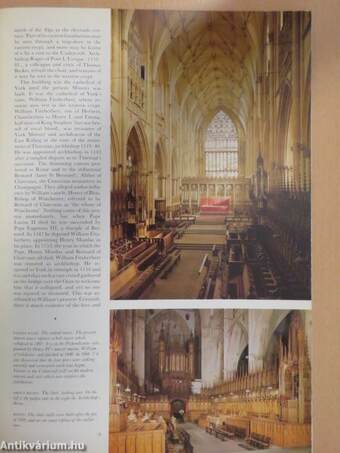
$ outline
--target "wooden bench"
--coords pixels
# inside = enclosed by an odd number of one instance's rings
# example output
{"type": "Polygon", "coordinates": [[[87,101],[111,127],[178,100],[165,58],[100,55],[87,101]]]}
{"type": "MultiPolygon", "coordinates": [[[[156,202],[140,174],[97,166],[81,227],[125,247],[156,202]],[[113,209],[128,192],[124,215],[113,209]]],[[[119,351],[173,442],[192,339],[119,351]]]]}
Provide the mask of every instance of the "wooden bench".
{"type": "Polygon", "coordinates": [[[143,270],[143,271],[157,259],[158,253],[157,247],[156,244],[152,244],[152,245],[147,247],[144,251],[137,255],[133,260],[133,261],[136,265],[138,269],[139,270],[143,270]]]}
{"type": "Polygon", "coordinates": [[[224,421],[223,424],[223,428],[226,433],[226,434],[228,437],[229,438],[234,438],[235,436],[236,427],[225,423],[224,421]]]}
{"type": "Polygon", "coordinates": [[[138,299],[143,292],[150,286],[154,279],[154,273],[152,268],[148,268],[148,269],[141,273],[131,282],[126,287],[123,291],[116,295],[115,299],[138,299]]]}
{"type": "Polygon", "coordinates": [[[235,427],[235,435],[236,437],[244,439],[245,438],[247,433],[245,428],[237,427],[235,427]]]}
{"type": "Polygon", "coordinates": [[[165,258],[160,256],[156,262],[154,264],[155,274],[158,275],[162,272],[166,265],[171,261],[171,257],[169,256],[165,257],[165,258]]]}
{"type": "Polygon", "coordinates": [[[163,269],[161,273],[160,274],[160,278],[162,279],[166,279],[168,275],[172,270],[175,265],[177,264],[180,259],[181,256],[180,253],[177,253],[167,264],[163,269]]]}
{"type": "Polygon", "coordinates": [[[215,437],[221,439],[223,441],[227,440],[229,437],[228,433],[222,428],[216,427],[215,430],[215,437]]]}
{"type": "Polygon", "coordinates": [[[247,433],[245,428],[240,427],[228,424],[224,421],[222,425],[220,428],[224,433],[227,437],[231,439],[236,437],[237,438],[243,439],[245,438],[247,433]]]}
{"type": "Polygon", "coordinates": [[[270,447],[271,443],[271,438],[257,433],[252,432],[248,438],[246,438],[246,442],[250,445],[257,448],[261,449],[265,449],[270,447]]]}
{"type": "Polygon", "coordinates": [[[137,279],[139,274],[138,269],[135,263],[130,263],[130,264],[121,269],[116,275],[111,278],[110,285],[110,290],[111,296],[114,300],[119,297],[120,293],[125,292],[126,288],[132,285],[135,280],[137,279]]]}

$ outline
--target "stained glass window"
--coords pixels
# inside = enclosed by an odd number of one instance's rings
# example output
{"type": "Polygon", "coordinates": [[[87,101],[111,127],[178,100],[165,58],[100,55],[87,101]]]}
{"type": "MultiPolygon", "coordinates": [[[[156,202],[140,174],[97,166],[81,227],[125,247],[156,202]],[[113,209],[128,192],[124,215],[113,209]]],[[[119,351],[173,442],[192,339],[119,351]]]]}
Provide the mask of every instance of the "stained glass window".
{"type": "Polygon", "coordinates": [[[219,111],[215,116],[207,129],[205,145],[206,176],[213,177],[238,177],[238,149],[239,147],[237,129],[231,119],[223,111],[219,111]]]}

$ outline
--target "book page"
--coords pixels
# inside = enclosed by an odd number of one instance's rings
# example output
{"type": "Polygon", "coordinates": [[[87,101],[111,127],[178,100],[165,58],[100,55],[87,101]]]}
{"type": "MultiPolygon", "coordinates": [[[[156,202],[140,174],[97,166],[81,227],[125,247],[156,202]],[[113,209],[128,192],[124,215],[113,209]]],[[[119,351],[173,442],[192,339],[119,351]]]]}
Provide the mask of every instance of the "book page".
{"type": "Polygon", "coordinates": [[[3,226],[1,241],[1,273],[3,277],[1,334],[2,373],[0,427],[3,441],[82,442],[89,452],[105,451],[107,444],[108,373],[104,371],[108,365],[108,321],[105,308],[108,298],[109,233],[107,228],[109,212],[109,185],[110,63],[110,10],[82,9],[21,8],[1,11],[1,162],[0,177],[2,182],[1,203],[3,226]]]}
{"type": "Polygon", "coordinates": [[[296,448],[311,452],[312,414],[311,230],[311,14],[307,11],[206,11],[26,9],[3,13],[2,40],[5,44],[1,77],[2,110],[3,194],[5,227],[2,275],[6,276],[2,352],[6,363],[2,398],[4,417],[1,449],[108,451],[112,453],[145,453],[221,451],[224,440],[228,452],[267,448],[272,452],[296,448]]]}

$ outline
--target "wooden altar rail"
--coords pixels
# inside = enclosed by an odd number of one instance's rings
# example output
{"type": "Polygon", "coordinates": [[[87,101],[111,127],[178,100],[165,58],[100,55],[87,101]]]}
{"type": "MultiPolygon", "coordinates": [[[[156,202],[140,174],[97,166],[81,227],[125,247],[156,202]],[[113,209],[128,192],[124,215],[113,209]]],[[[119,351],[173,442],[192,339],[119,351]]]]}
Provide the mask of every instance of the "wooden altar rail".
{"type": "Polygon", "coordinates": [[[250,426],[250,431],[256,433],[266,436],[271,438],[272,444],[285,448],[301,448],[311,446],[311,424],[298,424],[286,423],[272,420],[262,419],[251,419],[250,426]]]}
{"type": "Polygon", "coordinates": [[[165,453],[165,434],[163,430],[153,430],[151,431],[120,432],[118,433],[110,433],[109,438],[109,453],[165,453]]]}
{"type": "Polygon", "coordinates": [[[253,391],[262,388],[269,388],[267,387],[277,388],[279,383],[278,380],[278,370],[264,370],[259,372],[258,372],[236,377],[224,383],[218,384],[210,388],[204,388],[202,392],[205,395],[213,396],[216,395],[221,395],[229,393],[245,392],[247,390],[253,391]]]}

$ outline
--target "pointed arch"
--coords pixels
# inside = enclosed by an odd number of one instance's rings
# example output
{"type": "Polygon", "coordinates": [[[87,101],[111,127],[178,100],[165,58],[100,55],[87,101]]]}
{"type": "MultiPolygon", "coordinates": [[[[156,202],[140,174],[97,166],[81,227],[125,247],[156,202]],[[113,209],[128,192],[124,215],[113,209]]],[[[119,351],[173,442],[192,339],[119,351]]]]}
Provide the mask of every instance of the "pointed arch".
{"type": "Polygon", "coordinates": [[[147,172],[149,167],[149,148],[146,134],[143,126],[141,122],[137,121],[132,125],[127,134],[127,141],[126,139],[127,147],[127,156],[130,148],[133,153],[132,158],[134,157],[135,161],[143,172],[147,172]]]}
{"type": "Polygon", "coordinates": [[[126,161],[131,161],[132,166],[129,180],[130,188],[136,199],[136,207],[135,216],[140,223],[147,218],[147,213],[149,208],[148,199],[148,172],[149,166],[148,155],[149,157],[147,140],[142,126],[140,122],[136,122],[131,128],[127,136],[126,149],[126,161]]]}

